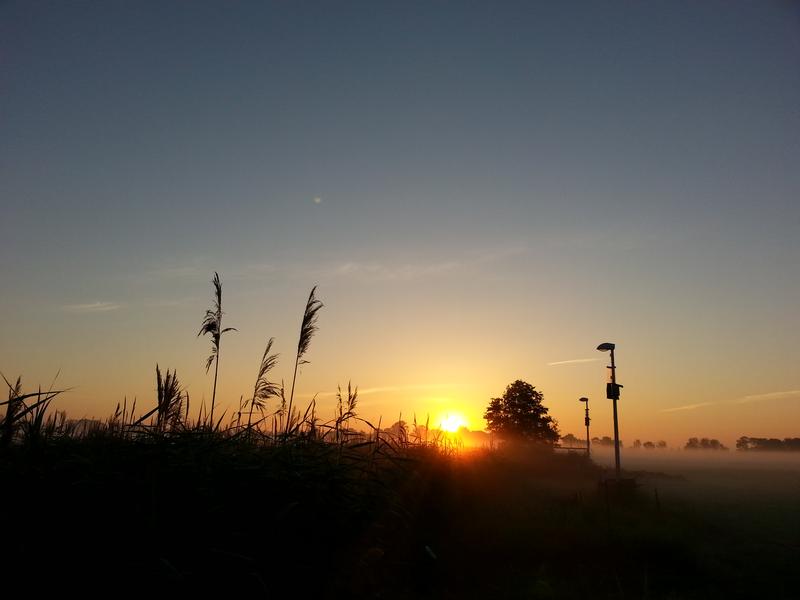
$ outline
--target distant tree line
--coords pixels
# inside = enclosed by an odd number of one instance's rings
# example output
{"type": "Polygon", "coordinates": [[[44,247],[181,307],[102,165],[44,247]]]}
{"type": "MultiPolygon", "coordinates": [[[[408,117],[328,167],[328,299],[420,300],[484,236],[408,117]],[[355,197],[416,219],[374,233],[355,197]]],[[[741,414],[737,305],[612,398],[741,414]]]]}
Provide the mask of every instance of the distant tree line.
{"type": "Polygon", "coordinates": [[[567,447],[585,447],[586,440],[577,438],[574,434],[568,433],[560,438],[561,445],[567,447]]]}
{"type": "Polygon", "coordinates": [[[657,449],[666,449],[667,445],[666,441],[660,440],[656,442],[648,441],[643,442],[637,438],[633,443],[633,448],[638,449],[643,448],[648,450],[657,449]]]}
{"type": "Polygon", "coordinates": [[[709,450],[726,451],[729,449],[721,443],[718,439],[701,438],[691,437],[687,442],[684,447],[685,450],[709,450]]]}
{"type": "Polygon", "coordinates": [[[786,438],[782,439],[772,438],[760,438],[743,436],[738,439],[736,443],[737,450],[746,451],[800,451],[800,438],[786,438]]]}
{"type": "MultiPolygon", "coordinates": [[[[612,447],[614,446],[614,440],[608,436],[603,436],[602,438],[598,437],[593,437],[591,440],[592,446],[612,447]]],[[[619,444],[621,448],[624,445],[622,440],[620,440],[619,444]]]]}
{"type": "MultiPolygon", "coordinates": [[[[736,441],[736,449],[743,451],[800,451],[800,438],[763,438],[742,436],[736,441]]],[[[700,450],[726,451],[730,449],[717,439],[690,437],[684,446],[684,450],[700,450]]],[[[655,442],[636,439],[632,445],[632,449],[660,450],[667,449],[667,442],[663,440],[655,442]]],[[[580,438],[569,432],[560,438],[561,445],[565,447],[585,447],[586,442],[585,438],[580,438]]],[[[595,437],[591,439],[592,446],[605,447],[613,447],[615,441],[607,435],[602,437],[595,437]]],[[[621,448],[624,442],[620,441],[621,448]]]]}
{"type": "MultiPolygon", "coordinates": [[[[586,438],[580,438],[571,433],[568,433],[560,438],[561,446],[566,447],[585,447],[586,443],[586,438]]],[[[594,446],[609,447],[614,447],[614,440],[608,436],[604,436],[602,437],[595,437],[591,438],[591,444],[594,446]]],[[[620,447],[623,447],[623,443],[620,439],[620,447]]]]}

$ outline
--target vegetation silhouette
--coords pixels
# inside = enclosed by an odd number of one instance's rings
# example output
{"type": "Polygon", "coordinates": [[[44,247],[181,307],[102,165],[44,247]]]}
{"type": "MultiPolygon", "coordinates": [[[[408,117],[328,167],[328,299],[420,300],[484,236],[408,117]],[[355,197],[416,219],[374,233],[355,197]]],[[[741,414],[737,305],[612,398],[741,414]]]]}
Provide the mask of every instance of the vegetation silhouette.
{"type": "Polygon", "coordinates": [[[254,410],[259,410],[263,419],[263,414],[269,399],[275,397],[283,397],[283,385],[278,386],[277,383],[269,381],[268,376],[269,372],[276,366],[279,354],[271,354],[274,338],[270,338],[267,344],[261,360],[257,377],[252,396],[249,402],[248,420],[247,425],[248,431],[252,426],[252,417],[254,410]]]}
{"type": "Polygon", "coordinates": [[[789,452],[800,452],[800,438],[786,438],[782,439],[774,438],[766,438],[741,436],[735,444],[738,451],[754,451],[759,452],[763,451],[772,452],[778,451],[789,452]]]}
{"type": "Polygon", "coordinates": [[[206,311],[198,336],[207,334],[211,335],[212,345],[211,353],[207,359],[206,364],[206,373],[213,362],[215,366],[214,380],[212,394],[210,421],[212,427],[216,427],[214,423],[214,417],[219,361],[221,338],[224,333],[237,330],[233,328],[222,329],[223,310],[222,309],[222,285],[218,274],[216,271],[212,280],[212,284],[214,289],[213,296],[213,303],[212,308],[206,311]]]}
{"type": "MultiPolygon", "coordinates": [[[[717,496],[683,498],[670,488],[685,481],[642,472],[643,486],[631,502],[617,503],[597,489],[603,469],[582,453],[551,453],[559,430],[544,404],[543,394],[524,381],[515,381],[487,407],[487,422],[499,438],[527,442],[474,450],[463,448],[457,436],[402,417],[385,429],[358,416],[358,386],[339,387],[329,421],[317,419],[313,398],[302,414],[292,406],[297,376],[315,331],[320,303],[314,286],[305,305],[289,401],[273,374],[279,362],[272,337],[267,341],[250,398],[240,401],[240,414],[216,421],[201,408],[191,415],[189,398],[175,371],[156,369],[155,406],[141,415],[126,396],[107,419],[69,419],[63,411],[49,412],[51,401],[66,390],[24,392],[21,378],[8,381],[0,449],[0,514],[6,515],[0,561],[9,577],[35,585],[37,592],[90,596],[101,593],[197,595],[358,598],[685,598],[751,596],[785,597],[800,584],[795,564],[797,544],[783,533],[796,516],[795,489],[755,506],[758,528],[730,528],[745,521],[739,495],[731,510],[721,513],[717,496]]],[[[215,299],[210,360],[218,363],[221,328],[221,285],[215,272],[215,299]]],[[[773,447],[772,440],[744,438],[748,449],[773,447]]]]}
{"type": "Polygon", "coordinates": [[[188,395],[181,387],[175,371],[171,373],[168,369],[163,377],[157,363],[156,368],[156,379],[157,399],[155,408],[139,418],[133,425],[140,425],[152,416],[156,414],[155,430],[162,433],[168,430],[179,430],[184,424],[184,401],[188,412],[188,395]]]}
{"type": "MultiPolygon", "coordinates": [[[[648,441],[643,442],[639,439],[635,439],[632,445],[633,450],[637,450],[643,448],[647,450],[651,450],[656,449],[663,450],[667,448],[667,442],[663,440],[660,440],[656,442],[648,441]]],[[[613,439],[612,442],[613,445],[613,439]]]]}
{"type": "Polygon", "coordinates": [[[688,439],[688,440],[684,447],[685,450],[703,450],[726,451],[729,449],[716,439],[702,438],[700,439],[693,437],[688,439]]]}
{"type": "MultiPolygon", "coordinates": [[[[614,439],[608,436],[597,437],[597,436],[591,439],[592,446],[607,447],[614,448],[614,439]]],[[[624,444],[623,440],[619,440],[619,447],[623,449],[624,444]]]]}
{"type": "Polygon", "coordinates": [[[286,424],[286,429],[287,433],[293,418],[293,402],[298,369],[299,366],[308,363],[303,358],[308,349],[311,340],[317,329],[318,311],[322,308],[323,304],[316,298],[315,293],[318,286],[314,286],[309,295],[304,312],[300,330],[293,376],[288,408],[288,414],[286,424]]]}
{"type": "Polygon", "coordinates": [[[560,441],[562,445],[572,447],[577,447],[581,444],[585,444],[586,443],[585,439],[580,439],[573,434],[569,433],[560,437],[560,441]]]}
{"type": "Polygon", "coordinates": [[[23,393],[21,376],[18,377],[15,383],[11,384],[5,375],[0,374],[8,388],[8,399],[0,404],[6,406],[6,411],[2,421],[0,421],[0,447],[7,447],[14,441],[18,432],[22,432],[26,440],[31,443],[38,441],[42,434],[43,429],[48,425],[45,416],[53,399],[67,390],[52,390],[59,373],[57,373],[46,392],[42,392],[41,387],[35,392],[23,393]]]}
{"type": "Polygon", "coordinates": [[[487,422],[487,428],[501,439],[507,441],[524,442],[536,442],[553,445],[559,440],[557,422],[548,415],[548,409],[543,405],[544,395],[530,384],[521,380],[517,380],[508,385],[502,397],[491,399],[484,416],[487,422]]]}

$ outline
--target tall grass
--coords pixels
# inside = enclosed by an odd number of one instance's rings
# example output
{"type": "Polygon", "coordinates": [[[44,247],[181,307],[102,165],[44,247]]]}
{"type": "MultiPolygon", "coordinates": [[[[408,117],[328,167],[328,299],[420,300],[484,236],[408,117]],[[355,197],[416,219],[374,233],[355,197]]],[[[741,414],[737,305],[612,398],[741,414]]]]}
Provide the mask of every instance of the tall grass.
{"type": "Polygon", "coordinates": [[[345,433],[349,433],[348,428],[349,421],[356,417],[356,410],[358,394],[358,387],[352,388],[351,383],[348,381],[346,396],[343,396],[341,387],[338,385],[337,398],[337,411],[334,423],[334,441],[341,444],[345,438],[345,433]]]}
{"type": "Polygon", "coordinates": [[[271,354],[272,347],[275,339],[270,337],[261,360],[259,369],[252,396],[249,402],[247,429],[250,430],[252,425],[252,417],[254,410],[257,410],[263,415],[268,399],[282,395],[282,385],[280,386],[276,383],[269,380],[268,376],[270,371],[274,368],[277,363],[279,354],[271,354]]]}
{"type": "MultiPolygon", "coordinates": [[[[157,400],[155,407],[132,424],[138,426],[152,416],[156,415],[155,431],[161,434],[167,431],[181,429],[184,424],[184,402],[188,403],[188,394],[183,390],[177,377],[176,371],[168,371],[163,375],[157,363],[156,368],[157,400]]],[[[115,424],[118,416],[116,413],[113,419],[115,424]]],[[[123,424],[124,422],[124,410],[123,412],[123,424]]],[[[119,411],[119,404],[116,410],[119,411]]]]}
{"type": "Polygon", "coordinates": [[[6,406],[6,412],[0,424],[0,447],[6,447],[14,441],[18,434],[22,435],[25,441],[32,443],[40,441],[42,431],[46,423],[46,412],[54,398],[66,390],[52,390],[55,380],[59,377],[57,372],[47,391],[43,392],[40,386],[36,392],[24,394],[22,390],[22,381],[20,376],[12,385],[5,376],[0,373],[8,388],[8,399],[0,404],[6,406]]]}
{"type": "Polygon", "coordinates": [[[214,424],[214,417],[216,393],[218,374],[221,338],[224,333],[237,330],[234,328],[222,328],[223,313],[222,306],[222,288],[220,278],[216,271],[212,280],[213,290],[213,303],[212,308],[207,310],[197,337],[207,334],[211,335],[212,343],[212,350],[206,362],[206,372],[208,372],[212,363],[215,365],[214,382],[213,381],[210,421],[213,428],[214,424]]]}
{"type": "Polygon", "coordinates": [[[2,433],[0,436],[0,445],[7,446],[11,441],[14,435],[14,425],[17,420],[17,415],[20,411],[23,405],[22,381],[20,376],[13,385],[3,376],[8,388],[8,398],[6,402],[6,412],[2,424],[2,433]]]}
{"type": "Polygon", "coordinates": [[[286,423],[286,430],[288,433],[289,425],[293,418],[293,400],[298,369],[300,365],[309,363],[303,359],[303,358],[309,347],[312,337],[318,329],[317,324],[318,312],[323,306],[322,302],[317,299],[315,295],[317,286],[313,286],[307,301],[301,325],[290,395],[288,409],[288,413],[286,423]]]}
{"type": "MultiPolygon", "coordinates": [[[[119,437],[125,437],[127,429],[133,424],[136,407],[136,399],[135,397],[129,409],[128,404],[127,395],[121,404],[117,403],[114,413],[106,420],[105,427],[111,435],[119,437]]],[[[188,397],[187,399],[187,408],[188,406],[188,397]]]]}

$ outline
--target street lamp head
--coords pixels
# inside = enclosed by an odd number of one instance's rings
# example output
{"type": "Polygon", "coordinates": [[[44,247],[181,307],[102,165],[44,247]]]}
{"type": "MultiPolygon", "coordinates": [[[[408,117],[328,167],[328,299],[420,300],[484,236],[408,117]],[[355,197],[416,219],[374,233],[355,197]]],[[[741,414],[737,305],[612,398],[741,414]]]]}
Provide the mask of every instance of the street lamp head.
{"type": "Polygon", "coordinates": [[[596,347],[598,351],[604,351],[602,352],[610,351],[615,349],[615,343],[605,342],[596,347]]]}
{"type": "Polygon", "coordinates": [[[580,399],[579,397],[579,402],[584,402],[588,403],[589,399],[586,397],[581,397],[580,399]]]}

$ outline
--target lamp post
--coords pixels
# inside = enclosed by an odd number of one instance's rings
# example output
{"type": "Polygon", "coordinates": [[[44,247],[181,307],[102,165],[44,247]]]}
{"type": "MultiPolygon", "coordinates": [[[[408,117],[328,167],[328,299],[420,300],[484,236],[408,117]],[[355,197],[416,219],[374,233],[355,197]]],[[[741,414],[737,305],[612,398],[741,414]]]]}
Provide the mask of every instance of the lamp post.
{"type": "Polygon", "coordinates": [[[590,437],[589,428],[590,424],[589,409],[589,399],[586,397],[580,397],[579,402],[585,403],[585,416],[586,438],[586,442],[587,456],[590,456],[590,437]]]}
{"type": "Polygon", "coordinates": [[[611,364],[608,368],[610,369],[610,383],[607,384],[607,398],[613,401],[614,444],[615,454],[615,467],[616,479],[620,480],[620,454],[619,443],[618,420],[617,401],[619,398],[621,385],[616,384],[615,367],[615,344],[606,342],[599,345],[596,350],[605,352],[610,350],[611,364]]]}

